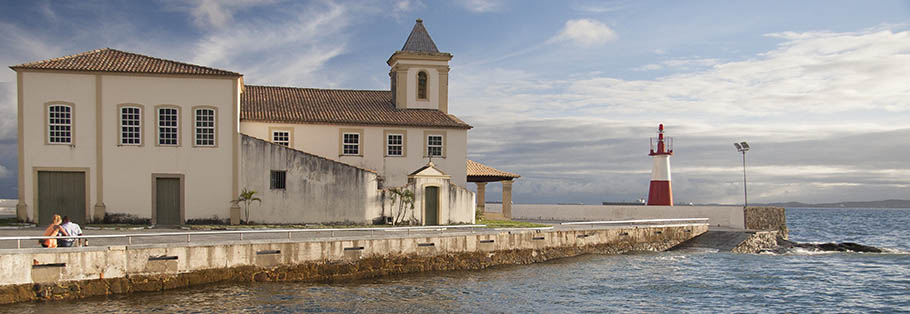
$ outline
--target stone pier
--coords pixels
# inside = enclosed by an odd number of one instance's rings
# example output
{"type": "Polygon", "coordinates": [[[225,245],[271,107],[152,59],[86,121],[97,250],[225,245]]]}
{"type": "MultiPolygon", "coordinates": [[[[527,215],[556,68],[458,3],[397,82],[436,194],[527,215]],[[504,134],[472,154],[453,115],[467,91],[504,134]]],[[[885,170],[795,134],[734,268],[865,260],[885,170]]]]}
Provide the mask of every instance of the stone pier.
{"type": "Polygon", "coordinates": [[[280,281],[320,281],[364,278],[411,272],[481,269],[496,265],[533,263],[585,254],[619,254],[631,251],[663,251],[707,231],[708,224],[613,227],[579,227],[544,230],[483,230],[431,235],[369,237],[299,240],[257,240],[191,244],[154,244],[122,246],[48,249],[0,250],[0,304],[37,300],[59,300],[101,295],[164,290],[216,282],[280,281]]]}

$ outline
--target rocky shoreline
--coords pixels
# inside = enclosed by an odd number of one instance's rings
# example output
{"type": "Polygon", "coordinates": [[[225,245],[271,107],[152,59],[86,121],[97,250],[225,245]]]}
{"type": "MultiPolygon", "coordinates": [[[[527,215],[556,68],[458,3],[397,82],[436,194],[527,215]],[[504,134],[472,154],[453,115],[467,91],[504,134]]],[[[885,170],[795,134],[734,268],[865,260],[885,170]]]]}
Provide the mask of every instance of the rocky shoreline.
{"type": "Polygon", "coordinates": [[[851,242],[833,243],[835,242],[823,243],[800,243],[780,238],[777,238],[777,248],[769,250],[764,250],[761,252],[767,252],[781,254],[789,252],[794,249],[799,248],[817,252],[844,252],[867,253],[883,253],[883,249],[851,242]]]}

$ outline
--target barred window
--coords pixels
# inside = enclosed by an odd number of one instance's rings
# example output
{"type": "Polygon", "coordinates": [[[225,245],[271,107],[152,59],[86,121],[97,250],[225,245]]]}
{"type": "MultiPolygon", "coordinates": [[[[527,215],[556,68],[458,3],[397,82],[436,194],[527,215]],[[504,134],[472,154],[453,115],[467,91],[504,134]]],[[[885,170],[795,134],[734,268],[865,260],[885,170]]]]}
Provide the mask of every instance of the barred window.
{"type": "Polygon", "coordinates": [[[427,73],[423,71],[422,71],[418,73],[417,78],[418,85],[417,90],[417,98],[420,99],[427,99],[427,73]]]}
{"type": "Polygon", "coordinates": [[[443,156],[443,136],[439,135],[428,135],[427,138],[427,150],[428,156],[435,157],[439,157],[443,156]]]}
{"type": "Polygon", "coordinates": [[[272,134],[272,142],[279,145],[285,146],[289,146],[290,142],[290,133],[287,131],[273,131],[272,134]]]}
{"type": "Polygon", "coordinates": [[[270,189],[286,189],[286,171],[278,171],[272,170],[270,178],[270,189]]]}
{"type": "Polygon", "coordinates": [[[343,155],[360,155],[360,133],[343,133],[343,155]]]}
{"type": "Polygon", "coordinates": [[[120,142],[121,145],[141,145],[141,108],[132,106],[125,106],[120,108],[120,133],[121,131],[120,142]]]}
{"type": "Polygon", "coordinates": [[[72,127],[73,117],[72,106],[68,105],[50,105],[48,108],[48,143],[55,144],[72,144],[72,127]]]}
{"type": "Polygon", "coordinates": [[[403,156],[403,134],[388,134],[387,139],[387,156],[403,156]]]}
{"type": "Polygon", "coordinates": [[[195,109],[195,136],[196,146],[215,146],[215,109],[202,108],[204,109],[195,109]]]}
{"type": "Polygon", "coordinates": [[[158,108],[158,145],[170,145],[174,146],[178,145],[179,123],[178,109],[174,108],[158,108]]]}

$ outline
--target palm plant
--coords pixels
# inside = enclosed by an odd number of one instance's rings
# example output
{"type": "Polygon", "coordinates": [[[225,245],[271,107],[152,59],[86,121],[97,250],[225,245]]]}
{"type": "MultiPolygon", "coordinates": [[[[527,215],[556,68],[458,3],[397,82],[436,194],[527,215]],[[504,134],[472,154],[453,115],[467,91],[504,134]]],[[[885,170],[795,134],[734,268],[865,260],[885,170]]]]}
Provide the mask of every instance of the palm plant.
{"type": "Polygon", "coordinates": [[[242,203],[243,204],[246,220],[245,218],[244,223],[249,224],[250,220],[250,208],[251,204],[255,201],[261,204],[261,198],[255,197],[256,191],[244,188],[236,200],[232,200],[232,202],[238,205],[242,203]]]}
{"type": "MultiPolygon", "coordinates": [[[[392,205],[398,204],[398,212],[394,215],[393,224],[397,224],[402,222],[406,216],[406,210],[413,211],[414,206],[414,194],[411,190],[404,188],[392,188],[388,190],[391,194],[392,205]]],[[[413,212],[411,214],[413,218],[413,212]]]]}

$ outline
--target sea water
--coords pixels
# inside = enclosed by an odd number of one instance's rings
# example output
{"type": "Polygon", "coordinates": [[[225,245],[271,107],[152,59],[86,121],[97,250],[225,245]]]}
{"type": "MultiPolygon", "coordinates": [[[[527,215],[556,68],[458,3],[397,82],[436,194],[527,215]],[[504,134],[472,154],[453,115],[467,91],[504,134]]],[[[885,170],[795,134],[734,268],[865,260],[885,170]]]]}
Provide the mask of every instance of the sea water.
{"type": "Polygon", "coordinates": [[[405,275],[333,284],[311,283],[260,283],[220,284],[154,293],[143,293],[69,301],[28,303],[0,306],[0,312],[87,313],[151,312],[172,313],[245,312],[376,312],[485,313],[648,312],[889,312],[910,312],[910,209],[813,209],[791,208],[786,210],[791,240],[802,242],[855,242],[887,249],[885,254],[825,253],[798,250],[783,254],[736,254],[702,250],[616,255],[589,255],[530,265],[492,267],[486,270],[441,272],[405,275]]]}

